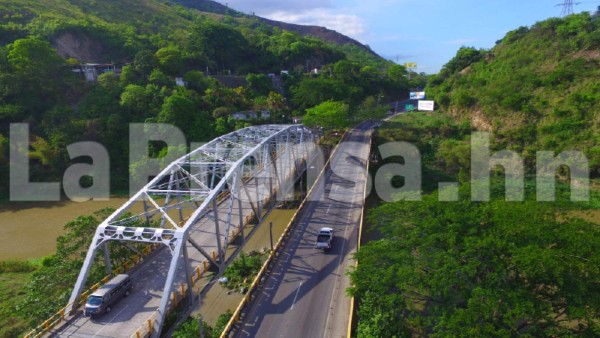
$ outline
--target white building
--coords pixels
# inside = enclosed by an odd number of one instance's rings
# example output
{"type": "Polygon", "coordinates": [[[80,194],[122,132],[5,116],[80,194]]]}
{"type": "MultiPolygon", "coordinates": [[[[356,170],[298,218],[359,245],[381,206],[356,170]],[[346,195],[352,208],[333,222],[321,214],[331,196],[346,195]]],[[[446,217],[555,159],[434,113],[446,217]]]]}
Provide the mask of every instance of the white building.
{"type": "Polygon", "coordinates": [[[237,120],[261,119],[265,120],[270,118],[270,112],[268,111],[258,111],[260,112],[252,111],[246,111],[244,112],[235,112],[230,115],[233,118],[237,120]]]}
{"type": "Polygon", "coordinates": [[[116,75],[120,75],[122,70],[123,64],[116,64],[112,63],[110,64],[106,64],[86,63],[86,64],[75,66],[72,69],[73,72],[78,73],[82,73],[85,77],[87,81],[96,81],[99,75],[109,72],[113,72],[116,75]]]}

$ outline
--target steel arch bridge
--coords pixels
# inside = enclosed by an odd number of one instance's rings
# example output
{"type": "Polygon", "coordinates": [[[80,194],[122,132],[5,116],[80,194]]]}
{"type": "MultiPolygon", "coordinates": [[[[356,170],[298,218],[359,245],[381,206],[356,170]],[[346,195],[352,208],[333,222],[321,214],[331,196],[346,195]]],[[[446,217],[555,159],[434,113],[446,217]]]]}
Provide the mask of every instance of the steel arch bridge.
{"type": "MultiPolygon", "coordinates": [[[[166,315],[175,281],[182,270],[187,287],[187,297],[192,300],[188,248],[193,248],[221,270],[225,267],[227,250],[230,240],[230,233],[240,234],[244,241],[244,227],[251,218],[260,223],[266,209],[294,193],[294,185],[307,169],[310,162],[322,167],[322,154],[316,144],[316,133],[300,125],[268,125],[250,127],[222,136],[198,148],[168,165],[165,169],[98,226],[68,304],[77,304],[98,253],[103,252],[107,273],[112,273],[110,253],[108,243],[112,241],[157,244],[167,247],[171,255],[170,263],[154,326],[153,336],[159,336],[166,315]]],[[[71,305],[67,312],[75,309],[76,305],[71,305]]]]}

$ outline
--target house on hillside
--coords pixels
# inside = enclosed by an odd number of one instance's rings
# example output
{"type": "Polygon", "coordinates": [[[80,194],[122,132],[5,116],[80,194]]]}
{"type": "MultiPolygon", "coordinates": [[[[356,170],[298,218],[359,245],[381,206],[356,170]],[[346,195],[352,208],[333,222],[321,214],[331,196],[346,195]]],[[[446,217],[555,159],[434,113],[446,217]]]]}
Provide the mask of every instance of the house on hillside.
{"type": "Polygon", "coordinates": [[[99,75],[109,72],[113,72],[115,75],[120,76],[122,69],[126,64],[114,64],[116,63],[105,64],[87,63],[81,65],[73,66],[72,69],[73,72],[83,74],[87,81],[96,81],[99,75]]]}
{"type": "Polygon", "coordinates": [[[186,87],[188,82],[184,81],[183,77],[177,77],[175,78],[176,86],[182,87],[186,87]]]}
{"type": "Polygon", "coordinates": [[[230,115],[233,118],[237,120],[261,119],[265,120],[270,118],[270,112],[268,111],[246,111],[242,112],[235,112],[230,115]]]}

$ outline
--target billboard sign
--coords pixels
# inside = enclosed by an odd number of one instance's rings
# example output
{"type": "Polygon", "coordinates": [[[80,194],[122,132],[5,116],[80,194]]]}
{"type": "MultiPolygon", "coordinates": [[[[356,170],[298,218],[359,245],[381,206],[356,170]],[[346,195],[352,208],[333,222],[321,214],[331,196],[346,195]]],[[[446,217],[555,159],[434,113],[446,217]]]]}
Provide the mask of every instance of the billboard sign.
{"type": "Polygon", "coordinates": [[[419,100],[418,103],[418,110],[421,111],[434,111],[434,107],[435,105],[434,101],[426,100],[419,100]]]}
{"type": "Polygon", "coordinates": [[[403,64],[404,67],[409,69],[416,68],[417,68],[417,63],[415,62],[408,62],[403,64]]]}
{"type": "Polygon", "coordinates": [[[418,100],[422,100],[426,98],[425,92],[410,92],[409,99],[418,100]]]}

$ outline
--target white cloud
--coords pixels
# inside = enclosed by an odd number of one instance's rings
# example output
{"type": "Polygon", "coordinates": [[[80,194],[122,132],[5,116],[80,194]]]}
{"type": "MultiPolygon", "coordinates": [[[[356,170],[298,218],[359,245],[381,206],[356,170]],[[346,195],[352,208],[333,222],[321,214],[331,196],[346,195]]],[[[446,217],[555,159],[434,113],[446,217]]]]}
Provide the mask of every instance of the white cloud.
{"type": "Polygon", "coordinates": [[[473,43],[478,41],[477,39],[469,38],[461,38],[459,39],[451,40],[443,42],[446,44],[455,45],[465,45],[473,43]]]}
{"type": "Polygon", "coordinates": [[[337,14],[328,9],[320,8],[297,12],[287,11],[278,11],[265,15],[269,19],[291,23],[305,25],[310,25],[323,26],[348,36],[355,38],[360,38],[360,36],[366,32],[366,25],[364,20],[356,15],[344,14],[337,14]]]}
{"type": "Polygon", "coordinates": [[[366,31],[366,27],[365,20],[356,15],[352,14],[346,9],[339,8],[334,4],[335,0],[260,0],[256,1],[238,0],[217,0],[221,3],[227,5],[231,8],[246,13],[252,13],[269,19],[297,24],[322,26],[359,40],[361,39],[366,31]]]}

